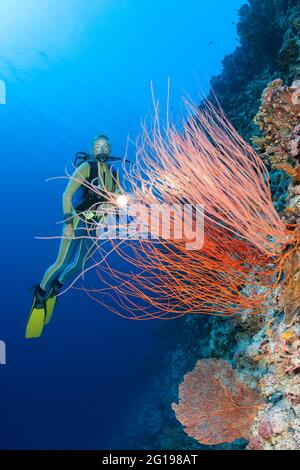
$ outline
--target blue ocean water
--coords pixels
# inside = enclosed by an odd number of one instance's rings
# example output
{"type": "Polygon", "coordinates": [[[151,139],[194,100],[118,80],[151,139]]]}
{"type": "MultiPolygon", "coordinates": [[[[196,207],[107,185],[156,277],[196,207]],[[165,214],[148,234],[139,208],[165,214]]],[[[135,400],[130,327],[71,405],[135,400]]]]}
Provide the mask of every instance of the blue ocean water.
{"type": "MultiPolygon", "coordinates": [[[[45,270],[56,257],[58,241],[35,240],[35,236],[60,234],[62,193],[66,183],[62,180],[45,183],[47,178],[64,174],[65,166],[69,167],[77,150],[89,150],[90,139],[96,134],[104,133],[111,137],[114,155],[124,155],[128,135],[133,141],[140,132],[140,120],[152,112],[150,80],[164,110],[166,101],[168,76],[171,84],[170,114],[175,121],[180,119],[182,111],[181,97],[187,95],[199,103],[201,93],[207,92],[209,77],[220,72],[222,58],[236,47],[236,15],[242,0],[221,1],[143,0],[64,0],[59,3],[53,0],[26,0],[21,6],[18,0],[2,0],[0,6],[0,76],[6,92],[6,104],[0,104],[0,132],[2,212],[0,339],[6,342],[7,365],[0,365],[0,449],[105,449],[114,447],[116,441],[128,447],[127,437],[120,435],[132,404],[157,371],[163,354],[157,333],[160,327],[159,322],[134,322],[120,318],[105,310],[78,291],[70,291],[60,299],[53,320],[39,340],[27,341],[24,337],[25,326],[32,299],[31,285],[39,281],[45,270]]],[[[117,257],[113,257],[111,263],[122,263],[117,257]]],[[[129,157],[134,158],[133,148],[129,148],[129,157]]]]}

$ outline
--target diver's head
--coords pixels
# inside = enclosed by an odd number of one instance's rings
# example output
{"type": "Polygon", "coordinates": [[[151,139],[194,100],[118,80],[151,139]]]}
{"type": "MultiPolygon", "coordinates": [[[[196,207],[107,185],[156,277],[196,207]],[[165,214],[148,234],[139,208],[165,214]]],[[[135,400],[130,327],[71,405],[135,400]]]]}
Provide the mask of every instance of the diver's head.
{"type": "Polygon", "coordinates": [[[91,146],[93,157],[100,161],[105,161],[109,156],[111,151],[111,147],[109,138],[104,135],[97,135],[92,141],[91,146]]]}

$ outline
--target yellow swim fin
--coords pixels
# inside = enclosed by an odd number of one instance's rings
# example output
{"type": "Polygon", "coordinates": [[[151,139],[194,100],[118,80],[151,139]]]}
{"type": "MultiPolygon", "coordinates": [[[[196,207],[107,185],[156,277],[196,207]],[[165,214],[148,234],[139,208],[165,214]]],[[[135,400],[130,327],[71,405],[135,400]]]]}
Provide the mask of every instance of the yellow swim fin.
{"type": "Polygon", "coordinates": [[[47,300],[46,301],[46,314],[44,324],[47,325],[50,321],[56,304],[57,298],[57,296],[49,296],[47,300]]]}
{"type": "Polygon", "coordinates": [[[58,279],[55,279],[55,280],[46,299],[45,309],[46,313],[45,320],[45,325],[47,325],[50,321],[52,317],[53,312],[56,305],[57,299],[59,292],[63,285],[58,279]]]}
{"type": "Polygon", "coordinates": [[[45,309],[44,292],[38,285],[35,290],[34,300],[29,316],[26,328],[25,337],[29,339],[32,338],[37,338],[41,336],[43,330],[45,318],[45,309]]]}
{"type": "Polygon", "coordinates": [[[25,337],[28,339],[33,338],[37,338],[41,336],[43,330],[45,317],[45,312],[44,308],[33,308],[31,312],[27,323],[25,337]]]}

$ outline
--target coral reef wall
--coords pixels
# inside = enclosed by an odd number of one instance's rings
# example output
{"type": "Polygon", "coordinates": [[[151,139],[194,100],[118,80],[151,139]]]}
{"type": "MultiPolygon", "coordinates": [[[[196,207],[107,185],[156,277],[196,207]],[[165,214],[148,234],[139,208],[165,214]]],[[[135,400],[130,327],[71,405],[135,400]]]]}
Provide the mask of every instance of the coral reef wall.
{"type": "MultiPolygon", "coordinates": [[[[295,81],[300,79],[300,5],[298,0],[251,0],[240,8],[237,29],[239,45],[232,54],[225,56],[221,74],[211,79],[212,90],[208,97],[213,103],[216,95],[220,104],[239,133],[247,140],[251,142],[254,135],[259,134],[254,118],[260,106],[262,93],[271,81],[281,79],[283,85],[290,85],[295,81]]],[[[270,171],[272,192],[274,196],[275,206],[279,211],[284,208],[288,183],[286,176],[282,170],[270,171]]]]}
{"type": "MultiPolygon", "coordinates": [[[[253,119],[259,107],[262,93],[269,82],[280,77],[285,85],[289,85],[295,80],[300,78],[300,6],[298,0],[251,0],[239,9],[239,20],[237,26],[239,45],[232,54],[225,56],[223,63],[223,69],[220,75],[211,79],[211,86],[221,105],[235,127],[242,136],[250,141],[252,136],[256,131],[253,119]]],[[[212,92],[207,97],[214,102],[214,96],[212,92]]]]}
{"type": "MultiPolygon", "coordinates": [[[[250,387],[258,389],[266,404],[259,412],[247,439],[240,439],[228,444],[221,444],[212,447],[219,449],[300,449],[300,334],[299,313],[300,291],[300,253],[295,250],[295,256],[285,268],[292,282],[284,290],[279,287],[273,294],[273,306],[261,316],[242,316],[238,319],[209,318],[197,315],[159,324],[158,328],[165,357],[154,381],[150,383],[132,410],[132,417],[128,427],[128,447],[163,449],[200,449],[209,448],[186,434],[170,405],[179,400],[179,386],[185,375],[194,369],[196,362],[204,358],[213,358],[225,360],[234,368],[240,379],[250,387]]],[[[250,0],[240,9],[237,27],[239,45],[232,54],[224,57],[222,74],[211,79],[212,91],[207,98],[212,101],[216,98],[239,133],[258,150],[270,170],[271,187],[275,206],[286,223],[299,224],[300,205],[299,172],[299,124],[299,102],[293,102],[299,89],[300,79],[300,0],[250,0]]]]}
{"type": "Polygon", "coordinates": [[[293,224],[300,224],[300,177],[300,80],[294,80],[290,86],[284,86],[282,79],[276,79],[269,83],[263,92],[260,108],[254,119],[255,124],[259,127],[260,132],[260,136],[253,136],[252,141],[255,146],[260,152],[261,157],[269,166],[271,174],[276,175],[279,169],[283,171],[283,176],[288,182],[288,191],[278,195],[277,201],[275,192],[273,195],[276,203],[281,202],[279,210],[284,221],[293,224]]]}

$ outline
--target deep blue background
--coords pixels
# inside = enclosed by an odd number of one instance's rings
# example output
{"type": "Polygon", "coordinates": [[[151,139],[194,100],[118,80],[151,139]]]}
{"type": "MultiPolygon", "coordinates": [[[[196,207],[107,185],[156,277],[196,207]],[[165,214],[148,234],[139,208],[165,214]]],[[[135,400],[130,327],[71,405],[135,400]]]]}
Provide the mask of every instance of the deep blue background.
{"type": "Polygon", "coordinates": [[[6,82],[8,104],[0,106],[1,202],[2,213],[0,338],[7,343],[7,365],[0,367],[0,448],[113,448],[115,440],[122,441],[121,427],[133,402],[157,371],[162,353],[156,332],[160,327],[159,322],[133,322],[121,319],[102,309],[83,294],[73,291],[61,298],[53,319],[40,340],[30,341],[24,339],[24,331],[32,295],[28,288],[40,279],[47,266],[55,259],[58,241],[34,240],[35,235],[59,235],[59,227],[54,223],[61,219],[61,198],[64,181],[44,182],[48,177],[63,174],[66,163],[70,166],[75,151],[88,149],[90,140],[97,132],[111,136],[114,154],[124,154],[128,134],[133,141],[139,132],[141,119],[151,112],[150,79],[164,111],[168,76],[171,80],[171,116],[178,121],[182,111],[180,97],[187,94],[198,102],[199,94],[207,92],[209,76],[220,72],[222,56],[233,50],[236,43],[235,24],[237,8],[244,2],[237,0],[224,1],[178,0],[63,0],[59,2],[52,0],[0,0],[0,78],[6,82]]]}

